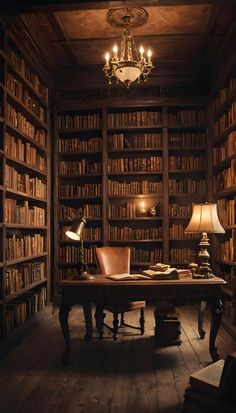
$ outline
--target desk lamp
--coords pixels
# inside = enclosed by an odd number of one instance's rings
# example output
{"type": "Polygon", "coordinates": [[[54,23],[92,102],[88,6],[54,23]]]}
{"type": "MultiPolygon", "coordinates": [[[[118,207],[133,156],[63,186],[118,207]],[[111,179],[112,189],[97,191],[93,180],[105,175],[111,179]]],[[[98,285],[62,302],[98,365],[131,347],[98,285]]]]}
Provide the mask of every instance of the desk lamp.
{"type": "Polygon", "coordinates": [[[207,233],[226,233],[222,226],[219,220],[217,212],[217,204],[209,203],[211,204],[205,203],[207,204],[195,204],[193,207],[192,216],[188,225],[185,230],[186,233],[202,233],[202,238],[200,244],[199,242],[200,250],[198,256],[199,266],[195,272],[197,278],[210,278],[214,277],[209,263],[210,257],[207,247],[209,247],[209,240],[207,237],[207,233]]]}
{"type": "Polygon", "coordinates": [[[84,216],[80,219],[76,219],[73,223],[69,230],[66,231],[66,235],[73,240],[79,241],[81,242],[79,252],[78,275],[75,279],[82,280],[94,279],[94,277],[90,275],[88,275],[87,270],[87,266],[84,262],[84,253],[83,238],[85,227],[86,222],[87,224],[86,217],[84,216]]]}

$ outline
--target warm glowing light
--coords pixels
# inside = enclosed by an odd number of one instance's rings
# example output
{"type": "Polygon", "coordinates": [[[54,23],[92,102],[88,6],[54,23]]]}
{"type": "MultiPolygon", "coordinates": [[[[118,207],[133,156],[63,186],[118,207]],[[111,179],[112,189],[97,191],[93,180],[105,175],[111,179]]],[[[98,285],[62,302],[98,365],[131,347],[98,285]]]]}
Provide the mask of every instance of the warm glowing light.
{"type": "Polygon", "coordinates": [[[108,52],[105,54],[106,66],[109,66],[109,62],[110,56],[108,52]]]}
{"type": "Polygon", "coordinates": [[[141,46],[140,45],[140,50],[139,48],[141,58],[143,58],[144,50],[145,49],[141,46]]]}
{"type": "Polygon", "coordinates": [[[152,53],[150,49],[149,49],[147,53],[148,59],[148,64],[152,63],[151,62],[151,59],[152,53]]]}
{"type": "Polygon", "coordinates": [[[118,48],[116,44],[115,44],[113,48],[114,56],[116,58],[117,58],[118,48]]]}

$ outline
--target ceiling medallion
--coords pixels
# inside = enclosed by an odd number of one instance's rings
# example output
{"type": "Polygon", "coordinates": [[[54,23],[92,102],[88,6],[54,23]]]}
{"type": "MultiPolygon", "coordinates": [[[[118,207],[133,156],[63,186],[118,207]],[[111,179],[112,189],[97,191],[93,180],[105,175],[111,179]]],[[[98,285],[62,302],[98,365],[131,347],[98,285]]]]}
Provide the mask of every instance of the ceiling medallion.
{"type": "Polygon", "coordinates": [[[113,55],[111,58],[109,53],[107,52],[105,56],[105,64],[103,69],[110,85],[113,78],[118,82],[121,81],[129,88],[132,82],[137,80],[138,82],[142,79],[146,81],[151,71],[154,67],[151,60],[152,53],[149,49],[147,53],[147,59],[145,56],[143,47],[141,45],[137,56],[134,39],[130,31],[130,27],[140,27],[146,23],[148,19],[148,14],[144,8],[119,8],[109,10],[107,14],[107,22],[112,26],[118,28],[124,28],[124,32],[121,39],[120,54],[118,55],[119,47],[115,44],[113,48],[113,55]]]}

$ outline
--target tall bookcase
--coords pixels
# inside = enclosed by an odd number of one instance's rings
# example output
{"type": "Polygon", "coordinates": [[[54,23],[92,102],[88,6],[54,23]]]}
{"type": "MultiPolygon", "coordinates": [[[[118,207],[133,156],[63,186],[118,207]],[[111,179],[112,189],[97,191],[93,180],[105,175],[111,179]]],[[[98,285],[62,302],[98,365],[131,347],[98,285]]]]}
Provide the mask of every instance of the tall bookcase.
{"type": "Polygon", "coordinates": [[[210,106],[213,140],[214,185],[214,192],[218,207],[219,215],[222,223],[226,231],[225,235],[217,237],[217,252],[216,261],[218,272],[227,281],[227,285],[223,290],[225,294],[224,317],[225,322],[236,327],[236,78],[232,76],[218,92],[214,99],[211,101],[210,106]]]}
{"type": "Polygon", "coordinates": [[[49,277],[50,271],[50,213],[49,209],[50,181],[49,156],[50,152],[48,106],[48,89],[19,46],[12,35],[2,29],[0,39],[0,129],[0,231],[0,324],[1,338],[15,331],[28,320],[35,316],[46,305],[49,294],[50,281],[49,277]]]}
{"type": "Polygon", "coordinates": [[[66,239],[65,232],[76,216],[86,215],[88,219],[85,238],[85,259],[90,265],[90,272],[96,271],[93,256],[93,247],[105,245],[116,246],[129,245],[131,249],[131,270],[136,272],[155,262],[169,262],[174,265],[185,266],[196,257],[197,239],[183,233],[191,214],[192,203],[206,201],[206,110],[203,104],[189,102],[181,105],[178,101],[169,99],[168,104],[152,103],[118,105],[110,103],[99,108],[79,108],[78,104],[66,109],[60,104],[57,116],[56,148],[57,183],[55,187],[57,226],[58,243],[56,251],[56,271],[60,279],[74,276],[78,260],[79,243],[66,239]],[[96,123],[92,116],[99,120],[96,123]]]}

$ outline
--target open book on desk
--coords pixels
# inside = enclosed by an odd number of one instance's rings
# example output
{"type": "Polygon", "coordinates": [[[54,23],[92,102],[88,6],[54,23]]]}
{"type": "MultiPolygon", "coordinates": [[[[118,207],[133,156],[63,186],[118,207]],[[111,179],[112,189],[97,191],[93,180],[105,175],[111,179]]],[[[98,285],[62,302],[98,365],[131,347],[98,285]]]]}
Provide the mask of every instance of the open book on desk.
{"type": "Polygon", "coordinates": [[[192,273],[188,270],[181,270],[174,268],[169,267],[167,270],[163,271],[156,271],[149,269],[142,271],[142,273],[136,274],[130,274],[126,273],[120,274],[108,275],[107,278],[118,281],[121,280],[140,280],[145,279],[166,280],[170,280],[182,278],[190,278],[192,273]]]}

